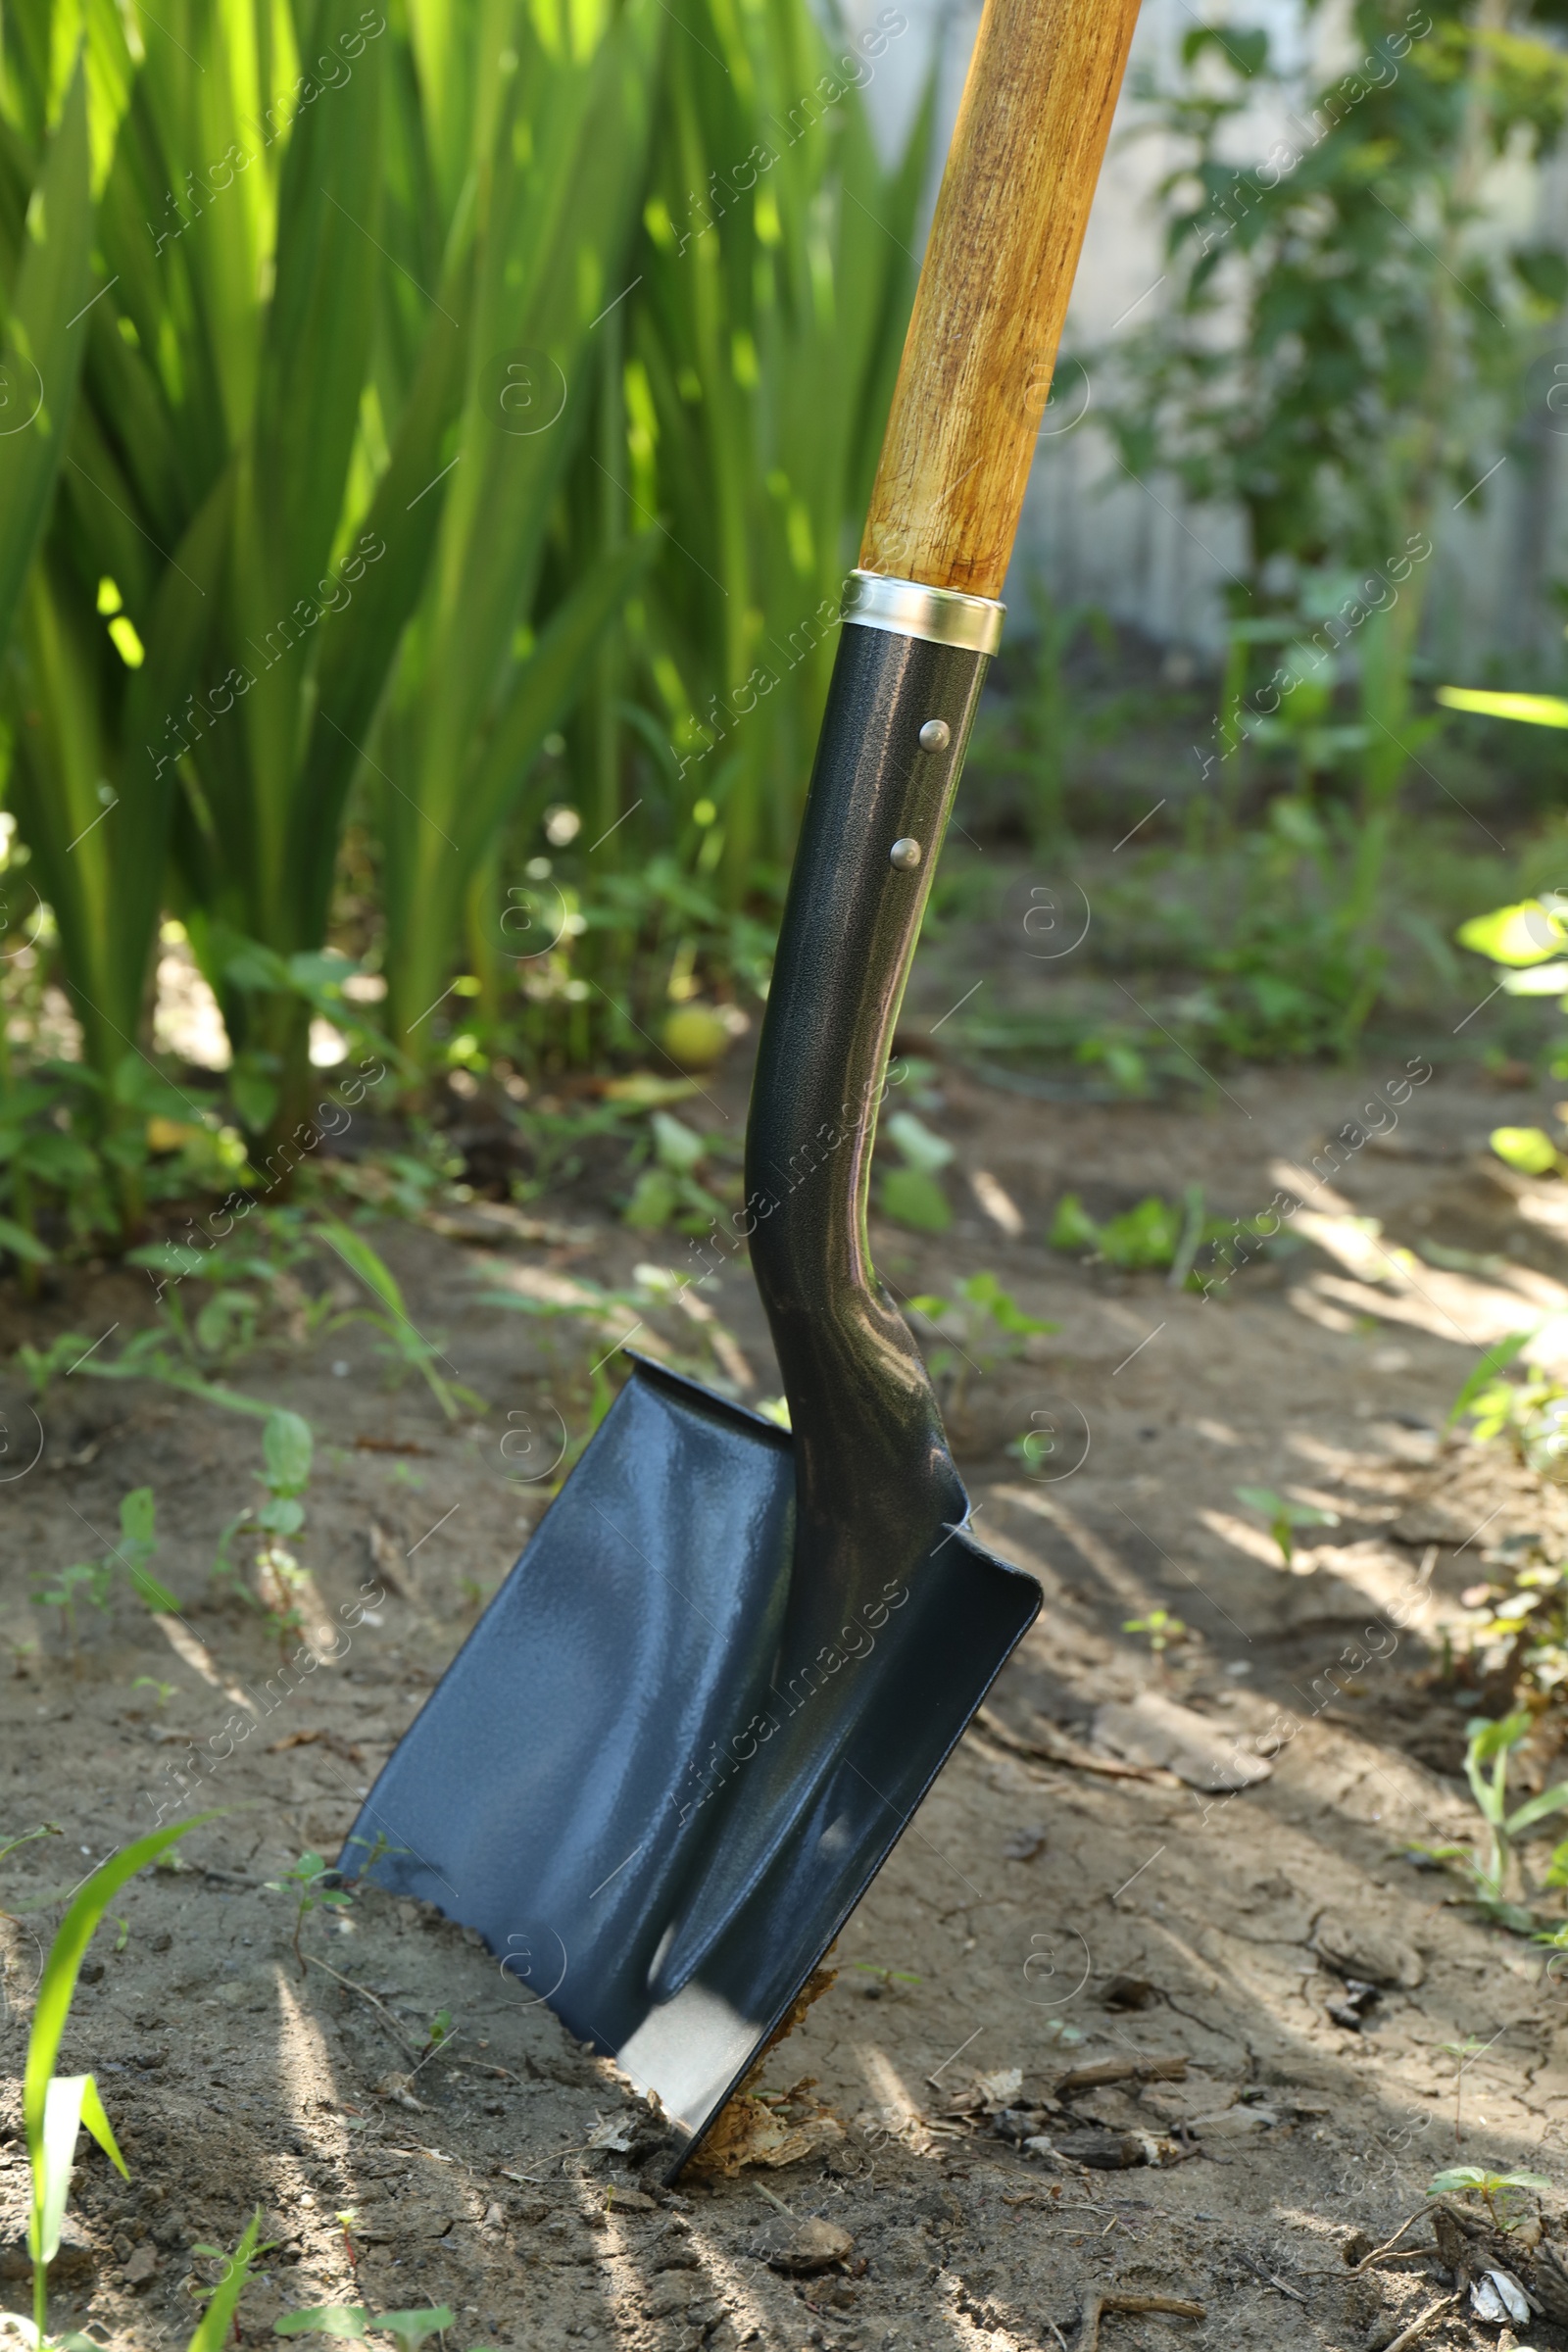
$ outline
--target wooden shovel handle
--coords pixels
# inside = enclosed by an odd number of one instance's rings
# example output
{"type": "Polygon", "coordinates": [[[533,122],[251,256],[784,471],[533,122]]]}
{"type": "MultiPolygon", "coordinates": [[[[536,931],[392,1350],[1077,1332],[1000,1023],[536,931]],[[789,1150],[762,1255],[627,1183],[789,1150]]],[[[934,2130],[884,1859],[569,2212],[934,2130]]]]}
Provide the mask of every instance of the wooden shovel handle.
{"type": "Polygon", "coordinates": [[[986,0],[909,325],[859,557],[863,569],[994,599],[1001,595],[1083,236],[1137,18],[1138,0],[986,0]]]}

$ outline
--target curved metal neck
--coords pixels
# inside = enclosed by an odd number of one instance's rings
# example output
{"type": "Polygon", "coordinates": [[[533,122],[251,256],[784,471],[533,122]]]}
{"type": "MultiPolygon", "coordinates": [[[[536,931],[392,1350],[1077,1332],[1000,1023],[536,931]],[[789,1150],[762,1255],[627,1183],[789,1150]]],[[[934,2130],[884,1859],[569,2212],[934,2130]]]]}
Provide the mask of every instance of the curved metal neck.
{"type": "Polygon", "coordinates": [[[871,1265],[865,1217],[871,1154],[890,1044],[988,659],[974,649],[899,632],[884,623],[844,628],[789,892],[760,1050],[746,1144],[752,1263],[772,1330],[795,1434],[799,1526],[796,1608],[825,1618],[888,1572],[902,1547],[923,1559],[936,1514],[947,1525],[962,1519],[968,1505],[947,1447],[935,1397],[911,1334],[871,1265]]]}

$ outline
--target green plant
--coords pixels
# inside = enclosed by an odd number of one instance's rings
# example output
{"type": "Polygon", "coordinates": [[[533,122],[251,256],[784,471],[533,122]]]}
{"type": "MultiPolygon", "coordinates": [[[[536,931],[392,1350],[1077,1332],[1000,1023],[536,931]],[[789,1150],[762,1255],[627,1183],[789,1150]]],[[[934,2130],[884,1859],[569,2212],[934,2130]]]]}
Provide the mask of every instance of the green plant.
{"type": "Polygon", "coordinates": [[[314,1438],[309,1422],[289,1409],[270,1412],[263,1429],[263,1463],[259,1475],[268,1496],[266,1503],[248,1505],[224,1526],[220,1538],[214,1567],[215,1578],[237,1587],[246,1599],[258,1599],[267,1610],[273,1630],[283,1642],[298,1631],[300,1622],[298,1598],[304,1584],[304,1572],[289,1544],[305,1525],[306,1512],[301,1498],[308,1485],[313,1465],[314,1438]],[[263,1539],[255,1556],[256,1593],[235,1576],[230,1557],[230,1544],[241,1532],[263,1539]]]}
{"type": "Polygon", "coordinates": [[[102,1612],[110,1606],[113,1579],[112,1562],[84,1563],[78,1562],[61,1570],[43,1585],[34,1589],[31,1596],[36,1603],[60,1609],[67,1637],[74,1672],[79,1673],[79,1652],[75,1607],[78,1593],[102,1612]]]}
{"type": "Polygon", "coordinates": [[[283,2315],[273,2325],[273,2332],[284,2337],[318,2333],[338,2340],[364,2342],[370,2333],[388,2333],[407,2352],[415,2352],[431,2334],[440,2334],[455,2325],[455,2314],[449,2305],[372,2315],[359,2306],[330,2306],[300,2310],[283,2315]]]}
{"type": "Polygon", "coordinates": [[[196,2256],[218,2260],[222,2266],[220,2279],[209,2295],[203,2317],[187,2347],[187,2352],[223,2352],[231,2328],[237,2328],[236,2315],[240,2298],[260,2259],[273,2247],[261,2241],[262,2211],[257,2208],[231,2256],[212,2245],[198,2244],[191,2249],[196,2256]]]}
{"type": "MultiPolygon", "coordinates": [[[[1421,1845],[1411,1849],[1454,1867],[1470,1886],[1469,1902],[1486,1916],[1519,1934],[1533,1934],[1540,1925],[1536,1915],[1516,1899],[1521,1873],[1516,1846],[1527,1833],[1568,1805],[1568,1784],[1557,1784],[1510,1810],[1507,1789],[1509,1759],[1529,1737],[1535,1721],[1529,1710],[1523,1708],[1497,1720],[1473,1722],[1468,1737],[1465,1763],[1466,1778],[1482,1819],[1483,1842],[1479,1852],[1469,1844],[1421,1845]]],[[[1566,1840],[1554,1853],[1547,1884],[1568,1883],[1568,1844],[1566,1840]]]]}
{"type": "Polygon", "coordinates": [[[1512,2209],[1514,2197],[1519,2191],[1547,2192],[1553,2183],[1543,2175],[1521,2170],[1497,2173],[1474,2166],[1452,2167],[1435,2176],[1427,2187],[1428,2196],[1454,2194],[1479,2197],[1487,2208],[1489,2219],[1497,2230],[1505,2233],[1518,2226],[1520,2215],[1512,2209]]]}
{"type": "Polygon", "coordinates": [[[1186,1280],[1201,1243],[1229,1234],[1232,1228],[1222,1220],[1204,1220],[1202,1189],[1191,1186],[1183,1202],[1174,1204],[1154,1195],[1102,1225],[1089,1216],[1076,1194],[1066,1193],[1059,1202],[1047,1237],[1049,1247],[1065,1251],[1083,1251],[1096,1260],[1129,1270],[1181,1267],[1181,1280],[1186,1280]]]}
{"type": "MultiPolygon", "coordinates": [[[[1500,975],[1491,992],[1525,998],[1552,997],[1568,1011],[1568,900],[1554,892],[1499,907],[1462,923],[1456,934],[1459,944],[1488,960],[1500,975]]],[[[1539,1128],[1499,1127],[1489,1138],[1493,1150],[1508,1165],[1529,1176],[1563,1175],[1568,1165],[1552,1139],[1539,1128]]],[[[1568,1076],[1568,1051],[1559,1046],[1549,1064],[1552,1076],[1568,1076]]]]}
{"type": "MultiPolygon", "coordinates": [[[[721,1138],[700,1135],[663,1109],[655,1108],[649,1116],[653,1145],[653,1163],[643,1169],[622,1214],[624,1223],[636,1230],[654,1232],[670,1225],[688,1233],[705,1234],[724,1212],[724,1202],[700,1179],[698,1171],[714,1160],[721,1147],[721,1138]]],[[[736,1187],[727,1175],[718,1179],[725,1195],[733,1195],[736,1187]]]]}
{"type": "Polygon", "coordinates": [[[1157,1662],[1163,1664],[1163,1655],[1167,1648],[1186,1640],[1190,1630],[1181,1618],[1161,1607],[1153,1607],[1142,1618],[1124,1621],[1121,1630],[1144,1635],[1148,1639],[1150,1647],[1157,1662]]]}
{"type": "Polygon", "coordinates": [[[960,1284],[952,1301],[930,1295],[917,1296],[907,1302],[912,1313],[931,1326],[946,1344],[936,1347],[928,1360],[928,1371],[944,1392],[946,1404],[956,1415],[963,1411],[969,1376],[984,1376],[1003,1362],[1019,1357],[1031,1338],[1059,1330],[1056,1322],[1025,1313],[991,1271],[980,1271],[960,1284]]]}
{"type": "Polygon", "coordinates": [[[928,1129],[911,1111],[898,1111],[882,1122],[877,1133],[895,1147],[904,1164],[879,1174],[877,1204],[889,1218],[913,1230],[935,1233],[948,1231],[954,1216],[940,1174],[955,1158],[954,1146],[928,1129]]]}
{"type": "Polygon", "coordinates": [[[122,1570],[138,1597],[155,1613],[178,1611],[177,1597],[151,1573],[148,1564],[158,1551],[155,1498],[151,1488],[140,1488],[123,1496],[120,1508],[120,1543],[96,1562],[74,1564],[56,1573],[52,1584],[34,1591],[34,1599],[60,1608],[68,1632],[74,1667],[79,1667],[75,1606],[78,1593],[102,1611],[109,1607],[117,1569],[122,1570]]]}
{"type": "MultiPolygon", "coordinates": [[[[1200,772],[1242,760],[1242,745],[1316,680],[1353,685],[1357,736],[1337,747],[1357,768],[1357,817],[1342,856],[1333,923],[1339,942],[1337,1045],[1344,1051],[1364,1021],[1383,976],[1373,922],[1403,772],[1434,722],[1414,712],[1411,682],[1434,540],[1446,507],[1474,496],[1494,441],[1505,434],[1525,364],[1568,290],[1563,257],[1504,229],[1482,196],[1497,155],[1550,147],[1568,106],[1568,74],[1560,51],[1507,2],[1479,13],[1457,0],[1407,12],[1399,0],[1354,0],[1348,28],[1365,65],[1315,90],[1262,29],[1194,24],[1185,36],[1177,86],[1147,90],[1150,127],[1177,145],[1166,182],[1169,311],[1118,347],[1098,411],[1132,474],[1173,473],[1191,500],[1235,503],[1246,518],[1247,544],[1233,609],[1258,624],[1282,612],[1297,622],[1288,661],[1245,699],[1235,678],[1200,772]],[[1284,134],[1261,163],[1238,160],[1237,132],[1265,122],[1284,134]]],[[[1306,738],[1328,718],[1326,704],[1282,740],[1301,782],[1322,768],[1306,738]]]]}
{"type": "Polygon", "coordinates": [[[308,1974],[306,1957],[301,1946],[301,1934],[307,1918],[313,1910],[340,1911],[349,1908],[353,1898],[336,1882],[338,1870],[317,1853],[306,1850],[284,1875],[280,1882],[268,1882],[268,1890],[292,1893],[296,1906],[291,1941],[302,1979],[308,1974]]]}
{"type": "Polygon", "coordinates": [[[866,1974],[874,1980],[884,1992],[891,1993],[895,1985],[917,1985],[924,1981],[919,1975],[870,1963],[857,1962],[852,1965],[857,1972],[866,1974]]]}
{"type": "Polygon", "coordinates": [[[585,444],[577,512],[607,545],[637,512],[680,517],[631,616],[627,662],[639,695],[619,733],[619,765],[597,700],[584,717],[593,734],[592,839],[623,814],[631,743],[640,736],[665,840],[735,907],[749,896],[759,858],[782,862],[793,840],[831,662],[843,571],[854,558],[913,289],[911,259],[931,128],[930,94],[894,168],[880,164],[860,90],[905,21],[887,10],[849,45],[795,0],[765,0],[737,12],[714,0],[675,0],[673,35],[664,42],[641,238],[625,274],[641,278],[626,305],[624,366],[602,375],[598,428],[611,448],[585,444]]]}
{"type": "Polygon", "coordinates": [[[1280,1550],[1283,1565],[1289,1568],[1293,1559],[1296,1534],[1302,1529],[1339,1525],[1339,1515],[1333,1511],[1298,1501],[1271,1489],[1248,1486],[1234,1489],[1237,1498],[1250,1508],[1260,1512],[1268,1522],[1270,1535],[1280,1550]]]}
{"type": "Polygon", "coordinates": [[[413,1369],[420,1373],[447,1418],[456,1420],[463,1406],[479,1413],[487,1409],[481,1397],[454,1378],[445,1377],[452,1369],[439,1343],[424,1336],[409,1317],[399,1283],[374,1249],[357,1231],[337,1221],[324,1221],[315,1230],[379,1302],[376,1308],[357,1307],[335,1314],[326,1328],[334,1329],[351,1322],[365,1322],[381,1335],[382,1352],[396,1376],[413,1369]]]}
{"type": "Polygon", "coordinates": [[[167,1707],[169,1699],[174,1695],[178,1688],[175,1684],[163,1682],[155,1678],[143,1675],[135,1677],[131,1686],[133,1691],[144,1688],[153,1691],[155,1711],[162,1716],[167,1707]]]}
{"type": "MultiPolygon", "coordinates": [[[[574,436],[553,394],[579,410],[587,340],[614,287],[647,123],[658,11],[640,0],[579,16],[559,36],[521,1],[452,25],[425,7],[380,19],[350,0],[317,0],[278,39],[269,11],[244,5],[136,33],[112,11],[91,17],[93,80],[119,110],[96,124],[98,296],[59,367],[87,352],[65,484],[25,603],[21,694],[36,722],[18,731],[11,799],[59,927],[61,959],[100,1089],[100,1127],[132,1184],[149,1072],[139,1060],[148,955],[169,887],[235,1044],[231,1098],[282,1166],[307,1106],[309,1022],[345,1017],[347,962],[321,954],[344,813],[355,779],[400,773],[381,813],[395,1027],[418,1050],[417,1016],[442,991],[472,868],[526,785],[535,748],[644,556],[634,545],[540,591],[547,524],[574,436]],[[387,746],[368,740],[384,708],[387,746]]],[[[40,135],[48,88],[49,41],[6,43],[4,99],[40,135]]]]}
{"type": "Polygon", "coordinates": [[[1024,821],[1036,854],[1059,853],[1067,834],[1067,787],[1074,764],[1096,741],[1104,739],[1123,716],[1122,698],[1089,716],[1084,697],[1068,688],[1067,660],[1082,637],[1089,637],[1101,653],[1109,652],[1114,638],[1108,615],[1097,605],[1060,602],[1040,578],[1034,578],[1027,589],[1028,626],[1009,667],[1018,684],[1000,713],[985,710],[969,754],[970,773],[993,774],[1011,781],[1023,806],[1024,821]]]}
{"type": "Polygon", "coordinates": [[[77,1332],[67,1332],[59,1335],[42,1348],[36,1348],[24,1342],[18,1347],[12,1361],[26,1383],[29,1396],[36,1404],[43,1403],[55,1379],[68,1370],[94,1345],[89,1338],[77,1332]]]}
{"type": "Polygon", "coordinates": [[[32,2272],[34,2342],[41,2348],[46,2340],[48,2269],[58,2251],[79,2130],[83,2125],[123,2177],[129,2178],[92,2076],[57,2077],[54,2071],[79,1970],[93,1934],[118,1889],[189,1832],[216,1817],[209,1813],[135,1840],[94,1871],[74,1895],[56,1934],[39,1982],[28,2037],[23,2087],[23,2112],[32,2192],[27,2243],[32,2272]]]}

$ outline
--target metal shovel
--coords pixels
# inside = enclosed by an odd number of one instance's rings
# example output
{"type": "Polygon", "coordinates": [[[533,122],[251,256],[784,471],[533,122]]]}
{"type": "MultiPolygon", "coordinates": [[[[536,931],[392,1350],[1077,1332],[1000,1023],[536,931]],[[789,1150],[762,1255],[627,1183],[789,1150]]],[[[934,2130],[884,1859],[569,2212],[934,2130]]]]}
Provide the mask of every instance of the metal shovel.
{"type": "Polygon", "coordinates": [[[869,1263],[865,1214],[872,1143],[893,1028],[985,670],[1001,632],[1001,589],[1089,206],[1136,15],[1136,0],[988,0],[933,225],[824,718],[760,1044],[733,1247],[749,1246],[791,1409],[792,1433],[642,1359],[502,1588],[375,1783],[341,1861],[478,1931],[506,1973],[658,2099],[675,2130],[677,2170],[779,2025],[914,1811],[1041,1602],[1037,1583],[974,1541],[931,1387],[910,1334],[869,1263]]]}

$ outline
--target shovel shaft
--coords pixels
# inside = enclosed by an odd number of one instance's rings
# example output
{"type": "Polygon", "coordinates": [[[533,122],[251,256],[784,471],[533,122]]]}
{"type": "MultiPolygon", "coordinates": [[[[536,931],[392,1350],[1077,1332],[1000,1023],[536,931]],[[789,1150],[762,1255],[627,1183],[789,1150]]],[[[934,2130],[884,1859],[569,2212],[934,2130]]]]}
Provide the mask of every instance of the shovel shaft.
{"type": "Polygon", "coordinates": [[[1001,595],[1091,203],[1136,22],[1138,0],[986,0],[914,304],[859,560],[868,571],[995,598],[1001,595]]]}
{"type": "Polygon", "coordinates": [[[859,1599],[928,1550],[934,1529],[962,1520],[967,1510],[920,1355],[896,1304],[872,1269],[865,1219],[871,1155],[891,1039],[988,658],[982,651],[852,622],[843,632],[791,882],[755,1078],[746,1152],[752,1266],[767,1311],[791,1411],[796,1449],[801,1559],[811,1564],[796,1592],[800,1651],[811,1649],[816,1619],[837,1629],[859,1599]]]}

